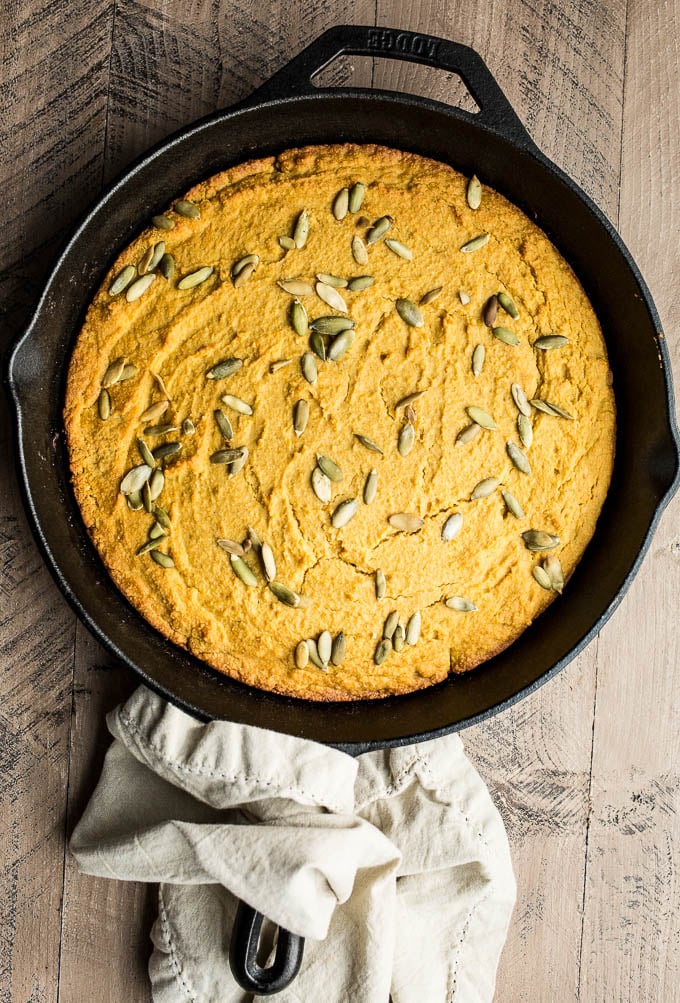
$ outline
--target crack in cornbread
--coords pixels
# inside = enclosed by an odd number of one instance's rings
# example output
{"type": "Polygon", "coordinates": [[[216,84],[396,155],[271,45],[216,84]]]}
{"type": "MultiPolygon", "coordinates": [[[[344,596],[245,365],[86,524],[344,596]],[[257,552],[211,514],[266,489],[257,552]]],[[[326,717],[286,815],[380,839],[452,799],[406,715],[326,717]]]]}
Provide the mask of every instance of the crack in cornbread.
{"type": "MultiPolygon", "coordinates": [[[[409,692],[472,668],[508,646],[556,596],[591,538],[611,478],[616,412],[605,346],[596,315],[575,275],[547,238],[521,211],[487,187],[476,210],[468,204],[467,179],[443,164],[379,146],[308,147],[235,167],[196,186],[120,255],[90,306],[71,359],[65,409],[73,484],[86,526],[116,585],[157,630],[224,673],[261,688],[313,699],[349,699],[409,692]],[[316,360],[316,382],[305,380],[300,363],[310,339],[294,330],[290,312],[298,298],[310,323],[330,315],[351,317],[354,339],[337,361],[316,360]],[[345,635],[342,664],[320,658],[316,644],[295,660],[299,642],[326,632],[345,635]],[[343,471],[324,505],[310,482],[319,455],[332,459],[343,471]],[[270,590],[258,553],[257,539],[270,545],[278,580],[300,604],[289,607],[270,590]],[[371,274],[374,283],[357,291],[338,285],[347,315],[323,283],[324,302],[315,291],[319,275],[344,280],[371,274]],[[513,383],[539,404],[529,407],[531,431],[520,438],[513,383]],[[470,424],[469,407],[482,409],[497,427],[459,436],[470,424]],[[505,292],[518,317],[497,306],[493,329],[483,319],[491,297],[505,292]],[[347,211],[354,199],[337,194],[358,182],[367,186],[359,211],[347,211]],[[529,549],[526,534],[533,530],[558,540],[547,550],[529,549]],[[417,515],[423,526],[412,533],[396,529],[391,516],[417,515]],[[124,477],[146,463],[137,493],[121,494],[124,477]],[[417,644],[402,643],[410,618],[419,611],[422,623],[417,644]],[[223,378],[207,379],[208,372],[229,358],[243,364],[223,378]],[[345,524],[333,527],[332,515],[351,498],[358,502],[345,524]],[[293,410],[301,399],[309,405],[305,428],[297,435],[293,410]],[[383,645],[384,621],[396,609],[401,628],[383,645]],[[377,492],[369,505],[362,498],[370,470],[377,470],[377,492]],[[312,288],[296,297],[277,284],[293,278],[312,288]],[[368,264],[357,264],[351,248],[356,235],[367,249],[368,264]],[[171,400],[156,421],[140,420],[151,404],[171,400]],[[444,524],[456,512],[463,522],[450,539],[442,539],[444,524]],[[216,542],[245,541],[248,526],[255,532],[239,555],[216,542]],[[240,449],[240,473],[216,453],[240,449]],[[226,394],[253,407],[250,416],[221,401],[226,394]],[[533,342],[554,334],[568,339],[542,351],[533,342]],[[510,442],[529,460],[531,474],[519,470],[510,442]],[[370,229],[385,216],[390,226],[371,243],[370,229]],[[234,438],[226,439],[214,413],[225,413],[234,438]],[[239,577],[240,560],[255,574],[255,586],[239,577]],[[500,340],[496,329],[507,329],[520,341],[516,346],[500,340]],[[476,486],[491,478],[499,483],[473,500],[476,486]],[[375,598],[378,571],[385,573],[385,596],[375,598]],[[160,460],[157,450],[174,442],[182,448],[160,460]],[[366,447],[355,435],[366,436],[384,450],[382,455],[366,447]],[[406,407],[396,405],[418,390],[424,393],[406,407]],[[139,264],[158,268],[147,283],[139,264]]],[[[333,338],[321,336],[322,355],[333,338]]]]}

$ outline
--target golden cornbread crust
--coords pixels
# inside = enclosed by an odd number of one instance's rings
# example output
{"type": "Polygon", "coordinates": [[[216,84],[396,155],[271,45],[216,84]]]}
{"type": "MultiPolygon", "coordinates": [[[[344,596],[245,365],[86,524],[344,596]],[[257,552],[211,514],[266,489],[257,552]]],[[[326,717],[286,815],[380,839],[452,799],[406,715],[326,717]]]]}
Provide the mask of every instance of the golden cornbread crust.
{"type": "MultiPolygon", "coordinates": [[[[614,456],[615,406],[605,345],[597,318],[576,276],[542,231],[502,196],[486,187],[477,211],[466,204],[466,178],[442,163],[378,146],[343,145],[299,149],[234,167],[197,185],[185,197],[201,208],[198,220],[167,213],[176,223],[170,231],[148,228],[116,260],[89,308],[71,359],[64,412],[74,491],[89,533],[118,588],[159,632],[222,672],[253,686],[313,700],[372,698],[416,690],[474,667],[507,647],[557,595],[539,586],[531,571],[547,555],[528,551],[520,533],[536,528],[559,536],[558,556],[567,580],[591,537],[610,482],[614,456]],[[338,362],[318,362],[318,381],[311,386],[303,377],[299,360],[309,345],[290,326],[291,297],[276,281],[299,277],[313,283],[318,272],[345,277],[373,274],[376,283],[359,293],[340,289],[356,326],[354,343],[338,362]],[[131,511],[119,486],[127,471],[141,463],[137,439],[153,448],[167,441],[181,441],[182,451],[164,461],[165,484],[159,500],[173,524],[160,548],[175,565],[163,569],[147,554],[137,556],[154,520],[146,511],[131,511]],[[291,609],[271,594],[253,550],[244,558],[259,576],[255,588],[240,581],[217,538],[243,541],[248,525],[273,548],[279,579],[310,602],[291,609]],[[136,302],[108,292],[114,277],[163,239],[178,268],[169,282],[159,275],[136,302]],[[571,421],[532,410],[531,475],[520,472],[509,459],[505,443],[518,440],[513,382],[531,397],[551,401],[575,417],[571,421]],[[295,668],[294,652],[299,640],[344,631],[348,650],[341,666],[295,668]],[[397,609],[404,625],[416,610],[423,616],[420,640],[374,664],[386,615],[397,609]],[[387,235],[412,249],[412,261],[399,257],[381,239],[368,248],[369,264],[356,264],[350,241],[386,213],[394,221],[387,235]],[[234,426],[233,446],[247,446],[250,457],[234,477],[210,456],[227,445],[213,417],[221,406],[234,426]],[[519,308],[518,320],[499,310],[497,321],[520,337],[516,347],[497,340],[481,318],[485,303],[503,289],[519,308]],[[332,458],[345,473],[326,506],[316,497],[309,481],[318,453],[332,458]],[[162,419],[180,428],[159,437],[144,436],[140,415],[164,396],[153,374],[163,378],[171,404],[162,419]],[[111,415],[102,421],[97,404],[105,371],[117,357],[135,364],[135,375],[110,387],[111,415]],[[427,390],[415,403],[415,445],[406,457],[396,451],[405,411],[395,404],[416,390],[427,390]],[[360,211],[337,221],[330,210],[338,190],[363,181],[367,192],[360,211]],[[444,291],[422,309],[423,326],[408,326],[394,308],[398,297],[417,301],[437,285],[444,291]],[[498,428],[456,445],[472,404],[492,415],[498,428]],[[290,234],[302,209],[309,211],[309,237],[304,247],[284,252],[277,237],[290,234]],[[234,289],[230,269],[250,252],[261,256],[252,278],[234,289]],[[398,532],[387,520],[394,513],[415,513],[425,521],[419,533],[398,532]],[[242,369],[222,380],[206,379],[208,369],[231,356],[244,360],[242,369]],[[357,497],[357,514],[341,529],[330,524],[338,503],[357,497]],[[215,270],[205,283],[180,291],[176,281],[208,264],[215,270]],[[293,407],[300,398],[309,402],[309,421],[302,436],[293,432],[293,407]],[[223,394],[234,394],[254,406],[252,416],[238,414],[219,402],[223,394]],[[462,528],[452,541],[442,542],[442,525],[453,511],[462,514],[462,528]],[[532,348],[536,337],[563,334],[569,343],[549,352],[532,348]],[[527,514],[521,520],[508,513],[500,489],[512,491],[527,514]],[[501,483],[488,497],[470,500],[476,484],[489,476],[501,483]],[[370,469],[378,473],[378,494],[369,506],[361,498],[370,469]],[[442,602],[449,595],[468,597],[478,611],[461,613],[442,602]],[[470,360],[476,344],[485,346],[484,370],[474,377],[470,360]],[[489,232],[489,243],[472,253],[460,252],[467,240],[489,232]],[[353,433],[367,435],[383,448],[384,456],[367,450],[353,433]],[[375,599],[375,570],[386,573],[386,596],[375,599]],[[282,358],[292,361],[272,374],[269,364],[282,358]],[[195,435],[181,432],[186,417],[195,424],[195,435]]],[[[301,297],[310,319],[337,313],[314,295],[301,297]]]]}

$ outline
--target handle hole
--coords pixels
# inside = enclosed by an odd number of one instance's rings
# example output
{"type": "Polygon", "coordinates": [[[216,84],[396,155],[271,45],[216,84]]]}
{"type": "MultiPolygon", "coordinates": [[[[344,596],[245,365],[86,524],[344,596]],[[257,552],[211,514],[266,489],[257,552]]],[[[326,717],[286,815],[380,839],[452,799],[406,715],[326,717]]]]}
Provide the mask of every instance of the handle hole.
{"type": "Polygon", "coordinates": [[[480,109],[459,75],[450,71],[387,57],[339,55],[312,77],[312,84],[319,89],[332,89],[346,87],[358,87],[390,90],[419,96],[441,101],[472,114],[478,114],[480,109]]]}

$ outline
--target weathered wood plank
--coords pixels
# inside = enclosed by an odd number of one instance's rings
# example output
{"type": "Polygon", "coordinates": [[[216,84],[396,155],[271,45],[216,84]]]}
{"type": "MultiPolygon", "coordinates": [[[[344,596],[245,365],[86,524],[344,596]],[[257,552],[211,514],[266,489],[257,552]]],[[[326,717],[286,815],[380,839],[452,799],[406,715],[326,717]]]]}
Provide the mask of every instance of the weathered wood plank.
{"type": "MultiPolygon", "coordinates": [[[[581,998],[589,1001],[640,1000],[670,1003],[680,1000],[680,900],[677,850],[680,843],[680,676],[680,622],[677,614],[680,591],[680,504],[676,498],[664,516],[642,568],[627,598],[600,638],[590,834],[588,848],[581,998]]],[[[680,344],[675,317],[680,253],[677,236],[680,220],[680,141],[677,133],[680,99],[678,83],[680,3],[676,0],[662,5],[629,5],[620,210],[620,230],[649,284],[659,310],[674,364],[680,360],[680,344]]]]}

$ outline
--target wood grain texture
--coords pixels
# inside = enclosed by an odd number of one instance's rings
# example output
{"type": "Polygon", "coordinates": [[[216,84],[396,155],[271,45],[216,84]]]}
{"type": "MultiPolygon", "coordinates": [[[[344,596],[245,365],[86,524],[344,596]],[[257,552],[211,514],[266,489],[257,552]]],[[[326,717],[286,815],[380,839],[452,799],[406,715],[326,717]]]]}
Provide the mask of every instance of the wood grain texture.
{"type": "MultiPolygon", "coordinates": [[[[188,122],[244,97],[325,28],[345,20],[427,31],[470,44],[482,54],[540,148],[576,179],[623,232],[657,299],[676,365],[680,360],[680,339],[674,336],[672,307],[677,296],[680,146],[677,134],[680,0],[654,7],[618,0],[516,0],[503,4],[370,0],[345,9],[319,1],[255,4],[251,1],[110,0],[99,5],[80,0],[9,0],[0,40],[0,142],[6,218],[0,261],[0,302],[5,340],[25,325],[58,243],[100,189],[144,150],[188,122]]],[[[677,850],[680,841],[679,708],[678,690],[680,551],[677,505],[666,515],[629,597],[599,638],[557,678],[508,713],[464,733],[465,746],[493,791],[509,830],[520,896],[498,977],[497,1003],[571,1001],[670,1003],[680,998],[677,850]]],[[[108,741],[103,715],[132,690],[135,681],[109,661],[66,609],[30,540],[11,475],[0,477],[0,869],[0,1003],[148,1001],[148,934],[155,907],[153,889],[79,876],[65,850],[65,833],[75,822],[94,785],[108,741]]],[[[352,83],[412,91],[466,106],[466,91],[458,79],[394,61],[344,58],[331,65],[318,81],[326,86],[352,83]]],[[[2,471],[9,470],[7,414],[2,410],[0,448],[2,471]]]]}

